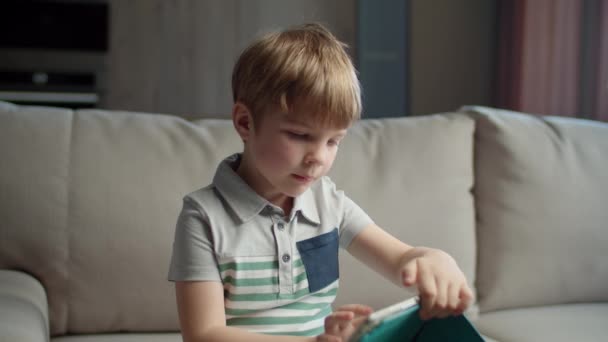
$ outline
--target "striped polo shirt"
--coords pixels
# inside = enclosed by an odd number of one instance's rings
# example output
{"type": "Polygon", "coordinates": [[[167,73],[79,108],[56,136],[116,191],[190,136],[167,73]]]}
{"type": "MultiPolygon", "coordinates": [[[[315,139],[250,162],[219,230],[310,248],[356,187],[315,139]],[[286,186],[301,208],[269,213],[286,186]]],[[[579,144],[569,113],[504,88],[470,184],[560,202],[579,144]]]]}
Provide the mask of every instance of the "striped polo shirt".
{"type": "Polygon", "coordinates": [[[172,258],[168,278],[172,281],[215,281],[223,283],[226,325],[266,334],[314,336],[324,332],[324,318],[332,312],[331,306],[336,296],[339,284],[338,247],[346,248],[357,234],[372,222],[368,215],[336,187],[328,177],[323,177],[295,199],[291,213],[286,213],[256,193],[235,172],[241,156],[237,153],[220,163],[211,185],[188,194],[183,201],[183,207],[177,221],[172,258]]]}

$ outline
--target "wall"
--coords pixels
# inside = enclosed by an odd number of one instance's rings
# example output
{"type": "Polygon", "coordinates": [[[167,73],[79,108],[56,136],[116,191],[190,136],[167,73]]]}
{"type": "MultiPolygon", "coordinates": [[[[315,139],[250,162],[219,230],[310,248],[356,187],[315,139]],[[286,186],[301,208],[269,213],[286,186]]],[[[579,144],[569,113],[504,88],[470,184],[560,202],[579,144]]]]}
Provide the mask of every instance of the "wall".
{"type": "MultiPolygon", "coordinates": [[[[233,64],[239,53],[253,38],[266,31],[308,21],[322,21],[342,40],[351,46],[351,54],[355,56],[357,7],[355,0],[293,0],[289,1],[273,0],[242,1],[180,0],[110,0],[112,23],[107,92],[103,98],[104,108],[171,113],[190,118],[203,117],[229,117],[231,105],[230,77],[233,64]]],[[[493,100],[496,18],[496,0],[410,0],[411,18],[410,115],[416,115],[454,110],[465,104],[493,105],[493,100]]]]}
{"type": "Polygon", "coordinates": [[[411,114],[416,115],[454,110],[466,104],[493,105],[494,90],[495,58],[497,21],[496,0],[411,0],[411,49],[410,86],[411,114]]]}
{"type": "Polygon", "coordinates": [[[170,113],[190,118],[201,117],[229,117],[232,103],[230,81],[233,64],[242,49],[253,39],[266,31],[309,21],[319,21],[324,23],[341,39],[352,44],[355,40],[355,19],[354,4],[348,0],[292,0],[288,2],[279,0],[240,1],[236,0],[213,1],[207,0],[133,0],[129,1],[111,0],[112,31],[109,58],[109,87],[104,102],[105,108],[170,113]]]}

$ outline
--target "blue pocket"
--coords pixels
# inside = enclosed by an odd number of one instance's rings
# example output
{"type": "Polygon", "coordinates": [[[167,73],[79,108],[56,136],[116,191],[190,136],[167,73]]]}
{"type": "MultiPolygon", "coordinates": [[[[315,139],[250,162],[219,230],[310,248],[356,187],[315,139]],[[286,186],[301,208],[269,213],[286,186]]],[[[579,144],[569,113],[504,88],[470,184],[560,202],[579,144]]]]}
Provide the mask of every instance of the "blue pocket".
{"type": "Polygon", "coordinates": [[[310,293],[315,292],[325,287],[335,281],[339,276],[338,252],[339,244],[339,236],[337,228],[332,231],[309,239],[300,241],[296,243],[299,252],[306,271],[310,293]]]}

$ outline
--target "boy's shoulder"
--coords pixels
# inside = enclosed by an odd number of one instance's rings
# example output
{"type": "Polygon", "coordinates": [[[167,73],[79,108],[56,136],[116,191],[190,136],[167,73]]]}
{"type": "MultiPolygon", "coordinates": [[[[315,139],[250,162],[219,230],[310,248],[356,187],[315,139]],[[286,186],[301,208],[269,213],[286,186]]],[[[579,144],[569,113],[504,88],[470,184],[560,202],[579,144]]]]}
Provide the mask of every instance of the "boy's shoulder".
{"type": "Polygon", "coordinates": [[[216,186],[213,183],[193,191],[187,194],[183,198],[184,202],[188,202],[195,205],[200,208],[203,208],[213,204],[218,203],[220,199],[219,199],[216,186]]]}

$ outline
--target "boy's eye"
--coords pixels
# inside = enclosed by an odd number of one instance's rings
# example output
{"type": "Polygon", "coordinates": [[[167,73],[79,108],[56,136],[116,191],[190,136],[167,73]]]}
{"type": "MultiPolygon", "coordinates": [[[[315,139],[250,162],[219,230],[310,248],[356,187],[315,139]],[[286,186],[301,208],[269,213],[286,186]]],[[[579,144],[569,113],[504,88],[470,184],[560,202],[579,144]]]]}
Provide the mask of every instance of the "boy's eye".
{"type": "Polygon", "coordinates": [[[288,136],[292,138],[297,139],[304,140],[309,138],[308,134],[295,132],[287,131],[288,136]]]}

